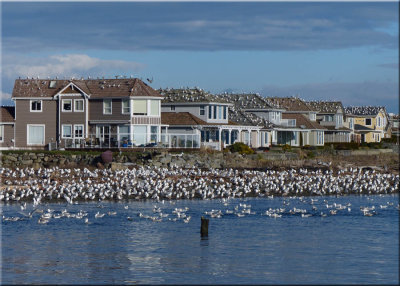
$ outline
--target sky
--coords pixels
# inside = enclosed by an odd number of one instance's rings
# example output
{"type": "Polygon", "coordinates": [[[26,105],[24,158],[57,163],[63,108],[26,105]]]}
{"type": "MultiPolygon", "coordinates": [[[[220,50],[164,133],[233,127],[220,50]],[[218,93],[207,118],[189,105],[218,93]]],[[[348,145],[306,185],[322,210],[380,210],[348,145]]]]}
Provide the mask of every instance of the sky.
{"type": "Polygon", "coordinates": [[[171,87],[198,87],[212,93],[231,92],[257,92],[264,96],[297,96],[306,100],[341,100],[344,106],[375,105],[385,106],[388,112],[399,113],[399,2],[1,2],[1,76],[0,97],[3,104],[13,104],[10,99],[15,79],[28,77],[53,78],[82,78],[113,78],[117,75],[137,77],[142,79],[155,89],[171,87]]]}

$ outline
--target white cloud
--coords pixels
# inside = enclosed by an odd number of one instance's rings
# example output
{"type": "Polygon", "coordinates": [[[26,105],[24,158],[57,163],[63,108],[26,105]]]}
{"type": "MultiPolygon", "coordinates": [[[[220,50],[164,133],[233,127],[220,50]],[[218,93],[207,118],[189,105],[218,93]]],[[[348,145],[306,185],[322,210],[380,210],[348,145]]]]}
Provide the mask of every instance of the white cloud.
{"type": "Polygon", "coordinates": [[[145,65],[140,63],[127,61],[115,60],[106,60],[89,56],[85,54],[69,54],[65,55],[53,55],[46,58],[23,58],[11,57],[7,59],[4,59],[3,71],[6,77],[13,79],[20,77],[38,77],[42,78],[59,76],[60,77],[70,77],[72,76],[79,77],[88,75],[93,76],[104,76],[104,73],[116,72],[123,73],[128,72],[132,73],[143,69],[145,65]]]}
{"type": "Polygon", "coordinates": [[[9,93],[4,92],[0,91],[0,101],[2,102],[8,100],[12,99],[11,98],[11,94],[9,93]]]}

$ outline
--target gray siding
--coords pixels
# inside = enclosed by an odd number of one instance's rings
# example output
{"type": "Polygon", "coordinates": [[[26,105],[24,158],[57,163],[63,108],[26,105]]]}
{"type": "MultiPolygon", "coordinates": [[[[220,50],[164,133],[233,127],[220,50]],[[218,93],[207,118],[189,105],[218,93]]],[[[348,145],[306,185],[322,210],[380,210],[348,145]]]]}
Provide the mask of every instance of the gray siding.
{"type": "Polygon", "coordinates": [[[122,114],[122,104],[121,99],[112,99],[112,114],[107,115],[103,113],[103,100],[89,100],[89,120],[130,120],[130,115],[128,114],[122,114]]]}
{"type": "Polygon", "coordinates": [[[16,111],[15,134],[16,147],[29,147],[36,148],[39,146],[27,146],[27,124],[41,124],[45,125],[45,145],[51,142],[56,142],[57,138],[57,117],[58,119],[57,110],[57,100],[42,100],[42,112],[30,112],[30,100],[15,100],[16,111]]]}
{"type": "Polygon", "coordinates": [[[171,110],[171,106],[162,106],[161,110],[163,111],[161,112],[188,112],[206,122],[211,123],[228,123],[229,116],[228,111],[228,106],[226,107],[227,109],[227,118],[226,120],[222,119],[208,119],[208,114],[210,106],[211,105],[203,104],[196,104],[198,105],[192,104],[189,104],[185,105],[177,105],[175,106],[175,110],[171,110]],[[200,115],[200,106],[204,106],[203,105],[205,106],[205,113],[204,115],[200,115]]]}
{"type": "MultiPolygon", "coordinates": [[[[10,140],[14,139],[14,125],[10,124],[5,124],[3,125],[4,127],[3,142],[0,142],[0,147],[5,147],[9,148],[14,146],[14,143],[10,140]]],[[[0,125],[2,125],[1,123],[0,125]]]]}
{"type": "MultiPolygon", "coordinates": [[[[74,99],[84,99],[83,95],[82,97],[74,96],[63,96],[61,97],[60,98],[59,104],[60,112],[60,128],[62,128],[62,125],[65,124],[73,125],[76,124],[81,124],[85,125],[86,121],[86,104],[84,100],[84,111],[82,112],[75,112],[74,109],[74,99]],[[72,111],[70,112],[63,112],[62,109],[62,99],[72,99],[72,105],[73,103],[72,111]]],[[[61,138],[61,133],[62,131],[60,129],[60,136],[61,138]]]]}

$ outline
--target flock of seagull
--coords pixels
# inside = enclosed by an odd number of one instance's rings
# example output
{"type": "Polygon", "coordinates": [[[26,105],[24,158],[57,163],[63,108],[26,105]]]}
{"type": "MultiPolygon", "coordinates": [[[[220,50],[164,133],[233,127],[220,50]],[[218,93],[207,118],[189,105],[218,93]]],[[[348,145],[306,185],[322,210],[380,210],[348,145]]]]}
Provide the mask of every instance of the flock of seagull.
{"type": "Polygon", "coordinates": [[[3,184],[0,190],[0,201],[9,202],[33,202],[34,207],[44,202],[64,201],[71,204],[81,201],[125,200],[130,199],[138,200],[151,199],[156,201],[165,200],[188,199],[209,199],[232,198],[278,196],[314,196],[360,194],[389,194],[398,193],[399,183],[399,174],[378,172],[359,168],[345,168],[335,173],[331,170],[308,170],[303,168],[282,171],[268,170],[262,171],[252,170],[186,169],[175,166],[168,168],[149,167],[148,166],[122,170],[96,169],[92,171],[86,168],[82,169],[41,168],[37,170],[32,168],[18,169],[0,168],[0,174],[3,184]]]}

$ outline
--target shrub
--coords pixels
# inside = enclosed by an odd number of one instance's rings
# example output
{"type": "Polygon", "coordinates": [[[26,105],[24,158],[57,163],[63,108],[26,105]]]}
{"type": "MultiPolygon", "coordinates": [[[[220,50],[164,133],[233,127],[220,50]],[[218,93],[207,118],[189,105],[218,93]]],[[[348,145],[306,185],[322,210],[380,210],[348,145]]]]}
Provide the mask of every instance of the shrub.
{"type": "Polygon", "coordinates": [[[254,150],[245,144],[241,142],[236,142],[228,147],[228,148],[232,153],[239,152],[241,154],[253,154],[255,153],[254,150]]]}
{"type": "Polygon", "coordinates": [[[282,150],[285,152],[291,151],[292,149],[292,147],[290,145],[286,144],[283,146],[282,145],[282,150]]]}

